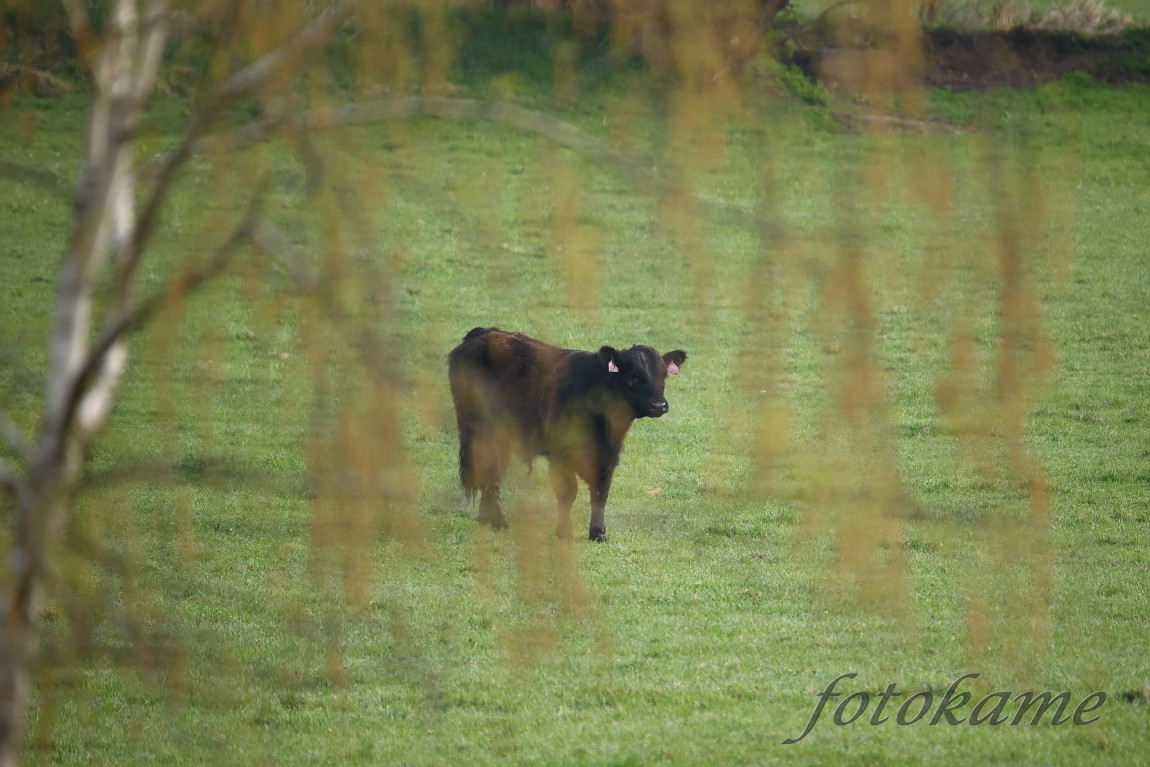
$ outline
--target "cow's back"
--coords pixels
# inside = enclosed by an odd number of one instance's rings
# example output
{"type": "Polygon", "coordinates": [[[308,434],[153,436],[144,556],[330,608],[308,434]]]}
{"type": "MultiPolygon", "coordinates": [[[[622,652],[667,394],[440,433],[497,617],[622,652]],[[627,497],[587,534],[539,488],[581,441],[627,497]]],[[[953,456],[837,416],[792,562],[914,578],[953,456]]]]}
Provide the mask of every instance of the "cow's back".
{"type": "Polygon", "coordinates": [[[462,429],[465,421],[473,427],[479,425],[498,427],[505,435],[530,444],[516,446],[539,453],[538,440],[564,369],[563,351],[519,333],[508,333],[495,328],[475,328],[466,335],[461,343],[449,354],[449,377],[458,420],[462,429]]]}

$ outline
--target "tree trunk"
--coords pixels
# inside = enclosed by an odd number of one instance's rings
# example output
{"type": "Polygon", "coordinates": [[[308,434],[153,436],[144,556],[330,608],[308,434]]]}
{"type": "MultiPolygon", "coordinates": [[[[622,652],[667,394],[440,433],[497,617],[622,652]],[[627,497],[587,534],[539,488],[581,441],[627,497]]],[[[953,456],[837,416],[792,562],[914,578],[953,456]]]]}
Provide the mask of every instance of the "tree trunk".
{"type": "MultiPolygon", "coordinates": [[[[0,767],[18,765],[22,754],[24,725],[38,645],[40,620],[51,577],[51,557],[59,540],[67,503],[79,472],[84,446],[105,422],[128,360],[122,332],[111,335],[111,343],[90,343],[94,279],[110,259],[113,269],[112,301],[104,319],[104,329],[119,327],[130,306],[130,289],[140,245],[135,212],[135,173],[132,167],[133,136],[146,98],[152,89],[166,34],[164,0],[147,0],[147,13],[141,18],[138,5],[146,0],[117,0],[92,69],[95,93],[88,125],[85,161],[75,191],[72,231],[58,280],[55,310],[50,338],[43,427],[36,445],[25,453],[26,471],[10,482],[18,496],[19,520],[11,562],[11,591],[0,599],[5,615],[0,642],[0,767]]],[[[75,37],[91,34],[78,6],[68,4],[75,37]]]]}

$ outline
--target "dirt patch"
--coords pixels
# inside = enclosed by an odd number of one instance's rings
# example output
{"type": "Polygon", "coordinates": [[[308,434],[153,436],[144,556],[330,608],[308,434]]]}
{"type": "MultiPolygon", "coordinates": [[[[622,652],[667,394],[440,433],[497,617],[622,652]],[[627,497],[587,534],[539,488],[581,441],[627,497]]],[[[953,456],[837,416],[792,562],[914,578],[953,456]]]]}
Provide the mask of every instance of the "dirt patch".
{"type": "MultiPolygon", "coordinates": [[[[1119,83],[1150,80],[1150,31],[1138,30],[1119,35],[1086,38],[1072,33],[1025,29],[975,34],[936,30],[925,35],[922,81],[928,87],[955,90],[978,90],[996,87],[1024,87],[1054,80],[1072,71],[1084,72],[1100,82],[1119,83]]],[[[861,90],[852,80],[876,75],[877,70],[895,68],[904,74],[909,70],[897,61],[892,64],[884,60],[898,55],[878,48],[854,49],[821,47],[795,52],[793,61],[810,76],[819,79],[833,89],[861,90]]],[[[905,80],[884,78],[884,82],[903,85],[905,80]]]]}
{"type": "Polygon", "coordinates": [[[1002,86],[1021,87],[1050,81],[1072,71],[1084,72],[1101,81],[1122,82],[1145,79],[1144,75],[1124,59],[1130,48],[1119,36],[1084,38],[1058,32],[1019,29],[1014,31],[979,35],[936,32],[926,38],[926,69],[923,80],[927,86],[957,90],[983,89],[1002,86]]]}

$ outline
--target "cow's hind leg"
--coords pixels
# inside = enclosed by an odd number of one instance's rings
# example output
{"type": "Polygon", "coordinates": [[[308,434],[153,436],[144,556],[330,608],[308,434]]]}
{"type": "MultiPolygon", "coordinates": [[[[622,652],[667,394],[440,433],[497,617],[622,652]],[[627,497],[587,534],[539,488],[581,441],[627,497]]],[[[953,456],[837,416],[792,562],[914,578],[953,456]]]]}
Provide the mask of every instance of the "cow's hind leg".
{"type": "Polygon", "coordinates": [[[477,465],[481,468],[477,471],[480,494],[479,509],[477,521],[482,524],[486,524],[497,530],[506,530],[509,526],[501,505],[500,494],[500,484],[510,461],[510,449],[493,434],[484,434],[485,438],[478,443],[479,453],[476,457],[477,465]]]}
{"type": "Polygon", "coordinates": [[[509,524],[501,506],[499,484],[488,487],[482,488],[477,519],[479,523],[488,525],[497,530],[508,530],[509,524]]]}
{"type": "Polygon", "coordinates": [[[550,481],[557,500],[558,510],[556,529],[556,534],[558,538],[567,540],[572,538],[571,510],[577,493],[578,486],[575,472],[570,466],[558,461],[551,461],[549,471],[550,481]]]}

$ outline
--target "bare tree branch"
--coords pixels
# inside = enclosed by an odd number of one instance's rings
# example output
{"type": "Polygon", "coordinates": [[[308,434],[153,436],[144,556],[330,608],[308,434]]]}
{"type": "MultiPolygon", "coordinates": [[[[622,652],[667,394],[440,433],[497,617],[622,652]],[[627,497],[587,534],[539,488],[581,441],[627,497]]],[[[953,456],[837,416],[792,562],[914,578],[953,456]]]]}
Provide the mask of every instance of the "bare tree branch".
{"type": "Polygon", "coordinates": [[[8,446],[27,460],[31,453],[31,444],[20,428],[13,420],[7,412],[0,410],[0,435],[8,446]]]}
{"type": "MultiPolygon", "coordinates": [[[[111,235],[117,248],[113,306],[97,346],[89,350],[78,375],[55,377],[56,394],[48,399],[64,406],[49,409],[55,420],[50,451],[57,451],[73,417],[81,417],[81,433],[90,434],[103,422],[126,364],[126,351],[113,348],[126,329],[138,321],[137,312],[128,312],[130,284],[178,170],[198,145],[198,139],[227,103],[249,93],[301,52],[322,42],[336,22],[347,14],[351,1],[330,7],[297,35],[255,63],[228,78],[213,103],[191,120],[178,148],[164,157],[138,220],[130,209],[132,185],[127,168],[126,146],[134,133],[138,107],[154,80],[166,32],[164,0],[152,0],[142,53],[134,44],[139,36],[126,33],[138,24],[131,3],[119,3],[117,23],[95,69],[96,80],[102,91],[115,91],[94,114],[90,155],[95,155],[77,192],[91,214],[79,216],[71,250],[78,257],[69,261],[62,274],[57,332],[71,336],[72,342],[52,345],[59,355],[54,369],[71,372],[79,369],[90,306],[91,272],[111,235]],[[106,231],[109,218],[113,220],[114,233],[106,231]],[[98,148],[111,145],[111,156],[98,148]],[[100,214],[111,208],[112,216],[100,214]]],[[[77,13],[73,23],[83,26],[87,22],[77,13]]]]}
{"type": "MultiPolygon", "coordinates": [[[[177,173],[182,166],[193,153],[195,148],[205,146],[198,141],[204,130],[214,118],[218,104],[193,117],[186,128],[180,144],[171,152],[166,154],[155,172],[155,179],[143,207],[131,241],[126,244],[121,279],[130,279],[141,255],[153,230],[155,222],[177,173]]],[[[116,291],[124,290],[126,286],[117,285],[116,291]]]]}
{"type": "Polygon", "coordinates": [[[307,293],[315,290],[319,283],[318,277],[309,271],[301,249],[291,242],[273,225],[265,219],[258,218],[253,221],[251,234],[254,242],[263,250],[284,266],[300,288],[307,293]]]}
{"type": "Polygon", "coordinates": [[[228,103],[244,96],[274,74],[297,54],[320,44],[338,21],[347,16],[355,0],[348,1],[330,7],[294,37],[253,64],[234,74],[223,84],[212,103],[191,119],[178,146],[162,156],[158,163],[153,162],[143,167],[141,175],[155,177],[152,188],[143,206],[133,240],[127,245],[126,264],[133,270],[151,234],[157,217],[177,172],[191,155],[203,152],[208,144],[200,138],[228,103]]]}
{"type": "MultiPolygon", "coordinates": [[[[114,287],[114,307],[107,319],[104,336],[109,342],[105,349],[92,349],[81,376],[76,379],[72,397],[86,388],[82,401],[67,407],[68,415],[80,418],[78,425],[82,434],[93,433],[108,415],[114,393],[126,366],[126,350],[115,347],[125,329],[137,320],[134,312],[128,312],[130,284],[177,172],[190,155],[200,135],[227,103],[245,95],[283,67],[297,54],[322,42],[336,22],[346,14],[351,3],[343,3],[329,8],[297,35],[253,64],[228,78],[214,103],[191,121],[178,148],[165,158],[138,220],[124,206],[131,204],[129,189],[117,189],[119,219],[132,218],[130,222],[121,222],[117,228],[121,234],[114,287]]],[[[150,91],[162,52],[166,31],[164,0],[152,0],[142,53],[134,49],[126,53],[134,58],[130,91],[126,96],[132,101],[126,114],[135,115],[142,100],[150,91]]],[[[127,141],[136,128],[132,119],[122,127],[123,133],[117,139],[127,141]]],[[[129,27],[138,23],[134,16],[126,15],[120,23],[129,27]]]]}
{"type": "Polygon", "coordinates": [[[145,24],[145,33],[141,52],[136,65],[134,93],[132,95],[134,106],[138,107],[150,95],[161,60],[168,30],[167,0],[151,0],[145,24]]]}
{"type": "MultiPolygon", "coordinates": [[[[75,191],[72,229],[57,285],[45,389],[45,423],[21,477],[3,466],[4,483],[16,488],[20,496],[17,529],[10,560],[11,576],[6,580],[3,629],[0,633],[0,767],[18,764],[21,755],[24,720],[31,686],[31,670],[36,657],[39,621],[50,575],[50,556],[63,524],[69,491],[77,479],[86,429],[98,427],[105,418],[126,365],[126,347],[113,343],[95,353],[88,345],[96,275],[111,255],[119,263],[125,243],[134,236],[135,174],[131,166],[132,137],[142,101],[134,97],[151,86],[158,60],[156,51],[141,51],[137,0],[115,0],[93,62],[94,96],[86,135],[85,160],[75,191]],[[87,389],[98,364],[98,385],[80,406],[80,393],[87,389]]],[[[93,41],[81,4],[72,1],[66,7],[81,50],[93,41]]],[[[162,43],[163,26],[158,20],[149,35],[151,47],[162,43]]],[[[162,0],[151,0],[153,11],[162,11],[162,0]]],[[[112,312],[120,312],[122,301],[116,301],[112,312]]]]}
{"type": "Polygon", "coordinates": [[[87,342],[92,304],[93,275],[106,258],[113,237],[120,233],[112,221],[116,200],[131,199],[128,137],[122,129],[124,97],[130,84],[129,69],[133,48],[124,31],[134,25],[133,2],[121,0],[114,9],[105,42],[93,70],[96,93],[89,123],[85,163],[76,188],[72,230],[68,250],[58,281],[56,305],[50,343],[46,414],[49,424],[47,431],[65,431],[66,425],[53,422],[62,415],[61,404],[83,360],[87,342]]]}
{"type": "Polygon", "coordinates": [[[216,250],[212,258],[200,268],[186,272],[178,277],[164,289],[156,292],[105,327],[91,347],[87,360],[76,378],[69,400],[68,412],[70,416],[83,408],[97,406],[96,402],[89,403],[90,398],[102,398],[106,395],[98,389],[108,355],[129,331],[152,318],[170,299],[173,292],[184,294],[192,293],[224,270],[235,250],[244,240],[251,238],[256,219],[252,216],[244,220],[216,250]]]}
{"type": "MultiPolygon", "coordinates": [[[[444,98],[440,97],[415,97],[411,98],[381,100],[355,105],[316,110],[297,115],[258,122],[237,131],[234,137],[241,142],[256,142],[277,131],[303,132],[398,119],[411,119],[422,117],[461,119],[481,119],[504,124],[541,135],[558,144],[623,173],[631,183],[656,193],[668,189],[668,182],[645,163],[636,161],[632,155],[613,148],[605,142],[551,115],[500,101],[444,98]]],[[[197,153],[205,151],[208,145],[205,141],[194,148],[197,153]]]]}
{"type": "MultiPolygon", "coordinates": [[[[437,97],[414,97],[315,110],[297,115],[271,119],[249,125],[235,132],[235,138],[242,143],[259,141],[277,132],[309,132],[396,119],[412,119],[420,117],[459,119],[481,119],[499,123],[538,135],[580,154],[597,166],[616,173],[635,188],[660,198],[676,190],[675,182],[662,172],[654,159],[616,149],[600,139],[551,115],[501,101],[457,99],[437,97]]],[[[702,207],[716,213],[732,215],[759,229],[767,223],[762,214],[744,205],[714,197],[696,194],[690,196],[702,207]]],[[[205,151],[208,145],[205,139],[190,150],[196,153],[205,151]]]]}
{"type": "Polygon", "coordinates": [[[119,387],[127,367],[127,349],[120,338],[117,342],[98,358],[100,362],[96,378],[75,409],[73,432],[85,444],[105,422],[110,414],[115,394],[119,387]]]}
{"type": "MultiPolygon", "coordinates": [[[[264,82],[295,55],[320,44],[338,21],[347,16],[355,0],[348,1],[330,7],[296,36],[251,65],[229,77],[219,89],[211,104],[191,119],[177,148],[146,164],[140,173],[143,177],[157,177],[154,189],[163,190],[170,182],[169,177],[193,154],[203,153],[207,145],[200,137],[227,104],[244,96],[264,82]]],[[[155,190],[145,207],[141,220],[146,222],[154,216],[153,208],[159,208],[155,190]]]]}
{"type": "MultiPolygon", "coordinates": [[[[130,288],[141,254],[152,229],[152,222],[165,196],[175,168],[172,169],[162,185],[154,190],[146,212],[149,216],[143,224],[138,221],[135,210],[135,192],[136,174],[130,171],[126,174],[130,183],[124,185],[114,211],[118,232],[113,292],[113,306],[108,315],[105,324],[113,323],[126,311],[130,301],[130,288]]],[[[128,91],[125,95],[127,115],[124,131],[134,134],[144,100],[154,84],[167,34],[166,0],[151,0],[143,43],[140,50],[136,51],[128,91]]],[[[126,352],[110,354],[103,375],[109,382],[118,380],[126,363],[126,352]]],[[[82,407],[80,415],[95,415],[82,407]]]]}
{"type": "Polygon", "coordinates": [[[283,67],[295,56],[310,48],[322,43],[338,21],[345,17],[349,12],[354,0],[330,6],[293,38],[252,64],[229,77],[221,87],[219,93],[220,98],[226,101],[242,97],[258,86],[283,67]]]}
{"type": "Polygon", "coordinates": [[[17,492],[21,489],[22,476],[18,470],[9,462],[0,457],[0,486],[5,486],[17,492]]]}
{"type": "Polygon", "coordinates": [[[301,290],[317,298],[328,319],[338,328],[359,357],[359,361],[370,374],[392,386],[401,386],[402,382],[395,372],[395,368],[384,356],[385,347],[371,327],[353,323],[331,291],[326,290],[321,275],[314,274],[309,270],[302,250],[281,234],[277,228],[265,219],[257,218],[252,222],[251,237],[253,242],[286,268],[301,290]]]}
{"type": "MultiPolygon", "coordinates": [[[[97,269],[111,254],[116,276],[108,322],[124,312],[128,304],[128,286],[135,269],[134,251],[130,246],[137,238],[135,206],[135,174],[131,167],[132,139],[138,122],[142,99],[154,82],[166,33],[164,18],[165,0],[152,0],[146,30],[142,30],[135,0],[121,0],[116,6],[93,74],[98,88],[90,125],[88,157],[77,191],[77,211],[69,255],[61,272],[57,317],[53,333],[53,362],[49,385],[48,421],[43,437],[62,441],[69,432],[87,437],[104,423],[127,365],[127,347],[113,347],[100,356],[99,376],[79,409],[64,400],[89,351],[87,333],[92,307],[93,278],[97,269]]],[[[78,458],[79,445],[73,445],[65,454],[65,473],[78,458]]],[[[64,444],[46,442],[42,446],[48,454],[57,455],[64,444]]]]}
{"type": "Polygon", "coordinates": [[[0,435],[10,448],[14,450],[22,456],[26,458],[30,453],[30,443],[23,431],[15,422],[6,411],[0,409],[0,435]]]}
{"type": "Polygon", "coordinates": [[[78,40],[82,40],[86,37],[90,30],[89,21],[88,16],[82,4],[79,0],[62,0],[62,4],[65,10],[69,20],[70,30],[74,39],[78,40]]]}
{"type": "MultiPolygon", "coordinates": [[[[345,2],[328,8],[291,40],[226,80],[213,104],[191,120],[177,149],[165,157],[137,221],[133,207],[134,178],[127,161],[140,106],[153,84],[166,36],[166,0],[152,0],[142,34],[133,2],[119,2],[94,71],[98,93],[89,142],[89,162],[76,190],[77,214],[69,257],[61,274],[49,399],[48,452],[57,452],[77,416],[81,433],[90,434],[103,422],[126,364],[126,349],[115,348],[126,330],[140,320],[140,314],[150,301],[130,312],[130,287],[140,259],[176,175],[203,132],[227,102],[243,96],[281,68],[295,55],[321,42],[351,5],[345,2]],[[85,350],[91,300],[91,278],[110,242],[117,254],[112,306],[96,346],[85,350]]],[[[75,31],[87,30],[87,19],[78,3],[67,6],[75,31]]]]}
{"type": "Polygon", "coordinates": [[[0,610],[6,616],[0,631],[0,767],[19,763],[42,608],[49,583],[53,545],[61,536],[70,491],[77,479],[85,444],[107,419],[127,365],[126,333],[160,310],[175,291],[191,292],[222,270],[239,242],[250,236],[251,217],[238,227],[208,262],[179,276],[163,291],[133,305],[131,288],[140,260],[176,174],[207,127],[230,102],[245,95],[301,58],[301,53],[324,42],[353,0],[331,5],[291,39],[250,66],[226,79],[213,102],[192,120],[177,151],[165,157],[139,216],[135,205],[139,170],[133,167],[132,154],[144,102],[153,89],[167,33],[166,0],[114,0],[109,4],[107,23],[97,39],[80,0],[63,0],[75,38],[92,72],[94,90],[86,137],[84,164],[76,184],[71,230],[57,285],[45,388],[45,422],[32,449],[7,417],[0,424],[3,438],[20,449],[27,465],[19,468],[0,458],[0,484],[15,489],[20,497],[17,530],[0,610]],[[110,259],[113,270],[112,299],[95,342],[91,338],[97,276],[110,259]],[[140,8],[148,9],[142,22],[140,8]]]}

